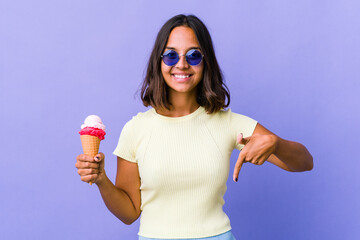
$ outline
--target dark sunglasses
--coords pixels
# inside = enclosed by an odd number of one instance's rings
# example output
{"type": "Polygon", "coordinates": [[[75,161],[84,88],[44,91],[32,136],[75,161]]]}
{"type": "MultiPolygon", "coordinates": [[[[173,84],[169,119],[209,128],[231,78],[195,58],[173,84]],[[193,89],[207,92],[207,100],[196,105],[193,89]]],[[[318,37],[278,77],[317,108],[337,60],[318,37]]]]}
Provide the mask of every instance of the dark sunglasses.
{"type": "MultiPolygon", "coordinates": [[[[185,55],[186,61],[187,61],[189,65],[194,66],[199,65],[203,58],[203,56],[200,51],[199,51],[195,49],[190,49],[185,55]]],[[[183,55],[179,55],[176,51],[172,50],[168,50],[162,55],[161,56],[165,64],[169,66],[173,66],[177,64],[180,58],[180,56],[185,56],[183,55]]]]}

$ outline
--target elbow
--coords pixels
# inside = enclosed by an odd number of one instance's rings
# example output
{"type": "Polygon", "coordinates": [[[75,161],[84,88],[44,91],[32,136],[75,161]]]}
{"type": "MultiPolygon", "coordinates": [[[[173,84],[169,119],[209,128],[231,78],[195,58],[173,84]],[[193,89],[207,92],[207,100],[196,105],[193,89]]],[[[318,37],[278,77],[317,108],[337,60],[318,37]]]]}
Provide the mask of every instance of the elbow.
{"type": "Polygon", "coordinates": [[[133,221],[129,220],[131,221],[123,221],[124,224],[129,225],[130,225],[135,222],[135,220],[133,221]]]}
{"type": "Polygon", "coordinates": [[[130,225],[134,223],[137,219],[138,218],[134,219],[128,219],[122,220],[123,223],[127,225],[130,225]]]}
{"type": "Polygon", "coordinates": [[[311,171],[313,168],[313,164],[314,166],[313,162],[313,158],[311,154],[309,152],[308,160],[305,162],[307,163],[306,166],[305,171],[311,171]]]}
{"type": "Polygon", "coordinates": [[[312,156],[311,156],[308,166],[308,167],[307,171],[311,171],[313,168],[313,164],[314,166],[313,161],[313,160],[312,156]]]}
{"type": "Polygon", "coordinates": [[[311,171],[313,168],[313,159],[311,155],[310,156],[307,160],[302,163],[297,165],[298,166],[288,167],[286,170],[290,172],[300,172],[311,171]]]}
{"type": "Polygon", "coordinates": [[[313,158],[311,154],[306,148],[307,147],[303,146],[304,150],[300,155],[302,156],[301,159],[302,159],[299,163],[300,166],[299,171],[303,172],[306,171],[311,171],[313,168],[314,163],[313,162],[313,158]]]}
{"type": "Polygon", "coordinates": [[[311,155],[310,156],[308,159],[303,165],[297,172],[301,172],[310,171],[313,169],[313,159],[311,155]]]}
{"type": "Polygon", "coordinates": [[[129,225],[133,224],[139,217],[141,212],[139,213],[137,213],[136,216],[132,217],[134,218],[120,219],[124,224],[129,225]]]}

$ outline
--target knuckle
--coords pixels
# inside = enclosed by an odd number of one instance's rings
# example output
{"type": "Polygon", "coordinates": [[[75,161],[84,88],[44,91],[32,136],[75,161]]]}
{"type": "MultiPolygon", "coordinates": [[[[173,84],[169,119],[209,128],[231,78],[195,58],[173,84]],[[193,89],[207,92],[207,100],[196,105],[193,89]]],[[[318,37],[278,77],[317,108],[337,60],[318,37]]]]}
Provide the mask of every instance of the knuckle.
{"type": "Polygon", "coordinates": [[[270,135],[266,135],[265,138],[266,141],[272,142],[274,138],[274,136],[270,135]]]}

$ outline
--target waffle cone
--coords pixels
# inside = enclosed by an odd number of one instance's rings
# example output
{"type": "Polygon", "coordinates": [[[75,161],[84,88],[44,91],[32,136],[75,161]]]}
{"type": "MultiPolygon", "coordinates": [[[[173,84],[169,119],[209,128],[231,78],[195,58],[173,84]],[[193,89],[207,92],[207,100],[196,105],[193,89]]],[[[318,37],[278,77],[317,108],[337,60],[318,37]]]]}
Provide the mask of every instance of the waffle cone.
{"type": "Polygon", "coordinates": [[[100,140],[98,137],[89,135],[80,135],[83,150],[84,154],[94,157],[99,151],[100,140]]]}

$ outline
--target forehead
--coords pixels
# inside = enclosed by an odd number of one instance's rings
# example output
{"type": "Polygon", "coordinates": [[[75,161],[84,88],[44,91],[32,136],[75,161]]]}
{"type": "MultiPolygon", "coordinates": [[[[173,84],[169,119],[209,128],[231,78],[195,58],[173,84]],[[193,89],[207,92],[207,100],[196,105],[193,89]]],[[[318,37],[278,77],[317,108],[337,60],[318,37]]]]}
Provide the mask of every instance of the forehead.
{"type": "Polygon", "coordinates": [[[194,32],[191,28],[184,26],[180,26],[173,29],[170,34],[168,40],[166,47],[169,48],[173,48],[177,50],[181,50],[185,49],[186,50],[190,48],[198,48],[199,46],[196,36],[194,32]]]}

